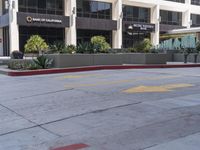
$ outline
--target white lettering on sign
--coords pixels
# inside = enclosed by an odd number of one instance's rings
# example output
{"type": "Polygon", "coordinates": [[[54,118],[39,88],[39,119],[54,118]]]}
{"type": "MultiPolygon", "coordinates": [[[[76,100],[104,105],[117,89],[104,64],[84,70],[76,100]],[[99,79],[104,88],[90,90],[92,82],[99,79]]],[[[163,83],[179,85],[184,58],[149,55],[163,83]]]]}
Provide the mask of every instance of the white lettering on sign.
{"type": "Polygon", "coordinates": [[[154,26],[150,25],[140,24],[133,24],[133,27],[140,28],[140,30],[154,29],[154,26]]]}
{"type": "Polygon", "coordinates": [[[27,22],[30,23],[38,22],[41,23],[51,23],[62,24],[62,20],[58,19],[54,19],[42,18],[36,18],[28,16],[29,17],[26,17],[27,22]]]}

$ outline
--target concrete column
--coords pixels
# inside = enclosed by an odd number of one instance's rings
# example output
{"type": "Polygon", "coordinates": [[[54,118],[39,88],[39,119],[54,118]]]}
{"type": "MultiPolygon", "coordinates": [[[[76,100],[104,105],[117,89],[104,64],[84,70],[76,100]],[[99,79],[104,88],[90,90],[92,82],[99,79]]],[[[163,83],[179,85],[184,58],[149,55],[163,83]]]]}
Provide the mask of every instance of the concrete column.
{"type": "Polygon", "coordinates": [[[123,17],[122,8],[122,0],[116,0],[113,4],[112,8],[113,12],[112,19],[117,21],[117,30],[115,31],[113,31],[113,35],[112,40],[113,38],[112,47],[115,48],[122,48],[122,21],[123,17]]]}
{"type": "Polygon", "coordinates": [[[182,14],[182,26],[189,28],[190,28],[191,24],[191,6],[190,8],[191,4],[191,0],[186,0],[185,2],[187,6],[188,9],[184,12],[182,14]]]}
{"type": "Polygon", "coordinates": [[[191,17],[190,13],[191,15],[190,10],[188,10],[182,13],[182,26],[189,28],[190,28],[191,24],[190,26],[191,21],[191,17]]]}
{"type": "Polygon", "coordinates": [[[155,32],[153,33],[151,33],[151,40],[153,45],[155,46],[159,44],[160,32],[160,7],[161,6],[158,5],[154,6],[151,10],[151,23],[154,24],[155,24],[155,32]]]}
{"type": "MultiPolygon", "coordinates": [[[[3,56],[3,30],[4,29],[0,28],[0,56],[3,56]]],[[[3,10],[2,6],[3,8],[2,0],[0,2],[0,16],[4,13],[2,12],[3,10]]]]}
{"type": "Polygon", "coordinates": [[[76,27],[76,0],[65,0],[65,16],[70,16],[70,27],[65,29],[65,40],[68,45],[73,44],[71,45],[76,45],[77,43],[76,27]]]}
{"type": "Polygon", "coordinates": [[[187,10],[186,11],[182,13],[182,26],[189,28],[190,28],[191,24],[191,14],[190,16],[191,12],[191,6],[190,8],[191,4],[191,0],[185,0],[185,5],[187,6],[187,10]]]}
{"type": "Polygon", "coordinates": [[[18,5],[18,0],[9,0],[10,5],[9,10],[9,33],[10,49],[10,53],[12,53],[12,51],[18,50],[19,52],[19,28],[17,23],[17,19],[18,5]]]}
{"type": "Polygon", "coordinates": [[[187,5],[191,5],[191,0],[185,0],[185,4],[187,5]]]}

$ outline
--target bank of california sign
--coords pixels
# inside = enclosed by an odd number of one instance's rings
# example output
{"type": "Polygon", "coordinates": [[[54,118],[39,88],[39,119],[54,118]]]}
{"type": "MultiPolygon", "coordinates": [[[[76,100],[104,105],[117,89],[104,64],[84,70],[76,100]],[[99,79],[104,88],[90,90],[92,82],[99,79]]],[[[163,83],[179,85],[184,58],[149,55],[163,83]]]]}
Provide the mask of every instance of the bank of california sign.
{"type": "Polygon", "coordinates": [[[51,23],[58,24],[62,24],[62,20],[58,19],[54,19],[46,18],[35,17],[27,16],[26,19],[27,23],[51,23]]]}

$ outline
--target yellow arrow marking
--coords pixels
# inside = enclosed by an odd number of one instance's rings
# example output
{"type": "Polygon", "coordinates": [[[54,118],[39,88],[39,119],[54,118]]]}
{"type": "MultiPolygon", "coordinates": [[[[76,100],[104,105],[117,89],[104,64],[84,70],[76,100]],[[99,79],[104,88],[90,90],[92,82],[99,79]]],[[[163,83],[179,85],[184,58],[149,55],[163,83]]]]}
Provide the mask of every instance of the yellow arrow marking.
{"type": "Polygon", "coordinates": [[[129,90],[122,91],[125,93],[146,93],[161,92],[169,92],[173,90],[174,89],[183,88],[192,87],[195,85],[189,84],[167,84],[169,85],[157,86],[140,86],[128,89],[129,90]]]}

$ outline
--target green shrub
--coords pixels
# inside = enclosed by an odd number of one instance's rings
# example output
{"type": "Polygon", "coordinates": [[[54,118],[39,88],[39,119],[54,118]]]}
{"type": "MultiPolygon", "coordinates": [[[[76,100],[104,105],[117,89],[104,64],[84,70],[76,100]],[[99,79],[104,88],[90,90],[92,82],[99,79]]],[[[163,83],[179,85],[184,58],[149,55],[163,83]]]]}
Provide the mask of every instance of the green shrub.
{"type": "Polygon", "coordinates": [[[34,63],[40,67],[41,69],[45,69],[50,68],[48,67],[52,64],[53,60],[54,59],[50,59],[43,55],[42,55],[40,56],[39,56],[35,59],[33,59],[34,63]]]}
{"type": "Polygon", "coordinates": [[[8,68],[14,70],[21,70],[25,68],[25,63],[23,63],[20,61],[14,60],[16,61],[10,61],[8,64],[8,68]]]}
{"type": "Polygon", "coordinates": [[[196,53],[199,53],[200,51],[200,42],[197,42],[196,47],[196,53]]]}
{"type": "Polygon", "coordinates": [[[93,44],[88,42],[83,42],[85,43],[79,43],[77,47],[77,51],[75,52],[80,53],[85,53],[90,54],[95,52],[94,49],[94,45],[93,44]]]}
{"type": "Polygon", "coordinates": [[[193,51],[196,49],[190,48],[184,48],[186,49],[181,49],[180,52],[182,52],[184,55],[188,55],[195,52],[193,51]]]}
{"type": "Polygon", "coordinates": [[[96,51],[102,53],[108,53],[108,51],[111,47],[109,43],[106,42],[106,38],[102,36],[95,36],[91,38],[91,43],[93,44],[96,51]]]}
{"type": "Polygon", "coordinates": [[[14,70],[29,70],[42,69],[46,69],[51,65],[53,61],[52,59],[48,59],[46,56],[42,55],[40,57],[39,55],[36,59],[30,60],[23,59],[22,61],[22,59],[20,60],[21,59],[15,60],[10,60],[8,64],[8,68],[14,70]]]}
{"type": "Polygon", "coordinates": [[[17,60],[10,60],[8,64],[8,68],[14,70],[26,70],[31,69],[34,64],[35,63],[31,60],[27,60],[17,59],[19,60],[15,59],[17,60]]]}
{"type": "Polygon", "coordinates": [[[27,44],[26,42],[24,49],[25,47],[25,53],[39,53],[39,51],[46,51],[48,48],[48,46],[44,39],[38,35],[33,35],[30,37],[31,38],[27,40],[27,44]]]}
{"type": "Polygon", "coordinates": [[[141,42],[140,42],[133,47],[134,48],[129,48],[130,53],[131,52],[138,53],[150,53],[153,46],[152,45],[150,39],[145,39],[141,42]]]}
{"type": "Polygon", "coordinates": [[[137,49],[139,52],[149,53],[152,47],[152,45],[150,39],[144,39],[143,41],[138,44],[137,49]]]}
{"type": "Polygon", "coordinates": [[[129,49],[128,47],[128,52],[135,53],[137,53],[137,49],[134,47],[130,47],[129,49]]]}

